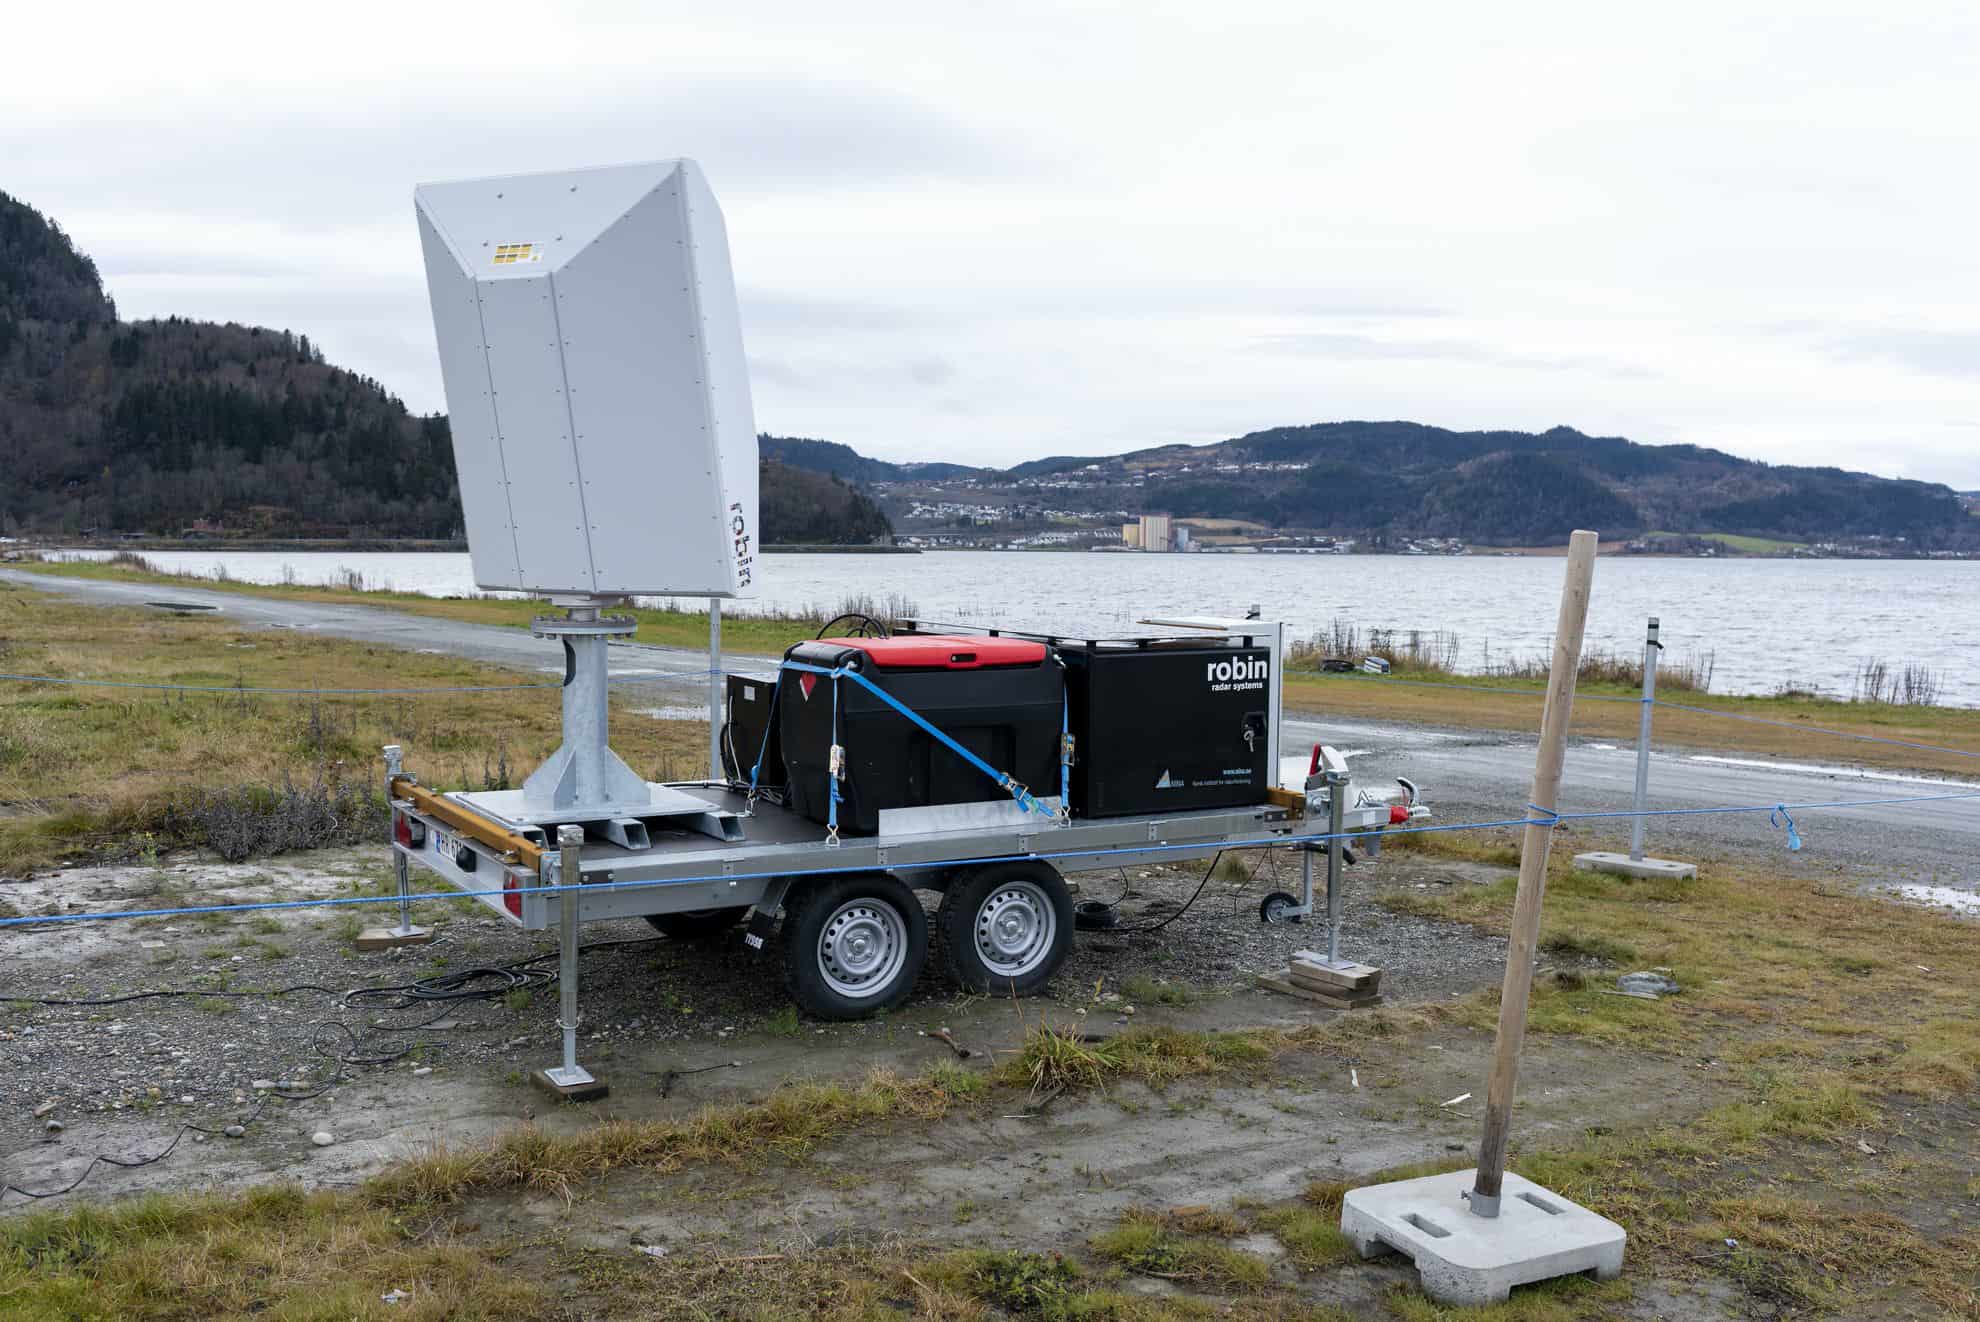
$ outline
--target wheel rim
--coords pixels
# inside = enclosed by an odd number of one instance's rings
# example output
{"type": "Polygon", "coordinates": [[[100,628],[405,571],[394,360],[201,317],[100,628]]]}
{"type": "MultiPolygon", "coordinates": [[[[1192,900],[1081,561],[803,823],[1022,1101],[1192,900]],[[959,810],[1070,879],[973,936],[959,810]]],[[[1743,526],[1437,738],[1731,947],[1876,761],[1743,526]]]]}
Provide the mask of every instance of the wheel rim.
{"type": "Polygon", "coordinates": [[[1048,958],[1056,937],[1057,913],[1043,888],[1029,882],[1013,882],[992,892],[979,907],[974,926],[976,948],[979,958],[996,978],[1012,978],[1032,972],[1048,958]]]}
{"type": "Polygon", "coordinates": [[[908,942],[905,920],[891,906],[867,899],[844,903],[830,915],[821,932],[817,959],[823,979],[836,994],[853,999],[869,998],[884,993],[898,976],[906,960],[908,942]]]}

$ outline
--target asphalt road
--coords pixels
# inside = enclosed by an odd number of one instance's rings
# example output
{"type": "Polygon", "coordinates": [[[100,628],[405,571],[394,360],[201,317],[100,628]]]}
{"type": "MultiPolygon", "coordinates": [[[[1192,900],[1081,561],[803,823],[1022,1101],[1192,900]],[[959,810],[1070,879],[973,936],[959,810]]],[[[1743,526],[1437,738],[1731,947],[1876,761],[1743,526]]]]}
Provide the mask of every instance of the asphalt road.
{"type": "MultiPolygon", "coordinates": [[[[1761,812],[1652,819],[1648,851],[1657,856],[1695,859],[1751,850],[1778,850],[1785,869],[1813,876],[1838,874],[1863,884],[1937,886],[1970,893],[1980,890],[1980,797],[1937,802],[1800,810],[1793,815],[1805,848],[1790,855],[1782,832],[1761,812]]],[[[1519,817],[1527,800],[1535,750],[1533,739],[1509,734],[1298,715],[1287,720],[1283,743],[1289,756],[1323,740],[1347,751],[1359,784],[1383,786],[1402,775],[1417,782],[1440,823],[1519,817]]],[[[0,580],[84,601],[139,606],[163,602],[210,607],[248,627],[291,629],[460,657],[547,674],[562,672],[557,646],[518,629],[417,616],[380,606],[327,604],[184,587],[58,577],[0,569],[0,580]]],[[[1727,722],[1725,743],[1715,748],[1659,748],[1652,756],[1650,801],[1653,808],[1689,809],[1881,799],[1980,791],[1980,764],[1969,781],[1750,756],[1741,752],[1738,723],[1727,722]]],[[[699,652],[637,644],[612,645],[612,675],[655,713],[686,719],[706,718],[706,656],[699,652]]],[[[1562,785],[1560,811],[1618,811],[1630,808],[1636,763],[1633,748],[1583,739],[1570,748],[1562,785]]],[[[1627,840],[1627,821],[1572,823],[1559,844],[1577,849],[1612,847],[1627,840]]],[[[763,658],[731,658],[727,668],[769,674],[763,658]]]]}

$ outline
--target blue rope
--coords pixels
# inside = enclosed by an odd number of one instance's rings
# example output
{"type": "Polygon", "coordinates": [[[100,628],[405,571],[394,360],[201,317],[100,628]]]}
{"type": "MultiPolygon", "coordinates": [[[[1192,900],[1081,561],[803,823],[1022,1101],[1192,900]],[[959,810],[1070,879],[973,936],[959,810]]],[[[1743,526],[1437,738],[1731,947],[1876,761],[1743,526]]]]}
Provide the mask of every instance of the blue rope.
{"type": "MultiPolygon", "coordinates": [[[[1786,804],[1554,814],[1551,820],[1525,816],[1496,820],[1423,826],[1398,825],[1385,828],[1380,834],[1390,836],[1557,824],[1566,821],[1812,811],[1858,807],[1879,807],[1980,798],[1980,789],[1958,793],[1786,804]]],[[[167,909],[68,914],[0,919],[0,928],[53,923],[367,905],[396,905],[401,898],[396,895],[288,901],[273,901],[167,909]]],[[[1208,851],[1202,841],[1172,844],[1150,843],[1104,849],[1072,849],[937,860],[914,864],[915,871],[991,863],[1190,852],[1200,855],[1208,851]]],[[[872,871],[868,864],[738,873],[722,873],[662,880],[584,883],[585,894],[780,877],[819,876],[872,871]]],[[[1283,848],[1363,837],[1364,832],[1289,833],[1226,841],[1212,849],[1283,848]]],[[[557,894],[561,888],[551,885],[508,889],[464,890],[458,889],[408,894],[407,901],[557,894]]]]}

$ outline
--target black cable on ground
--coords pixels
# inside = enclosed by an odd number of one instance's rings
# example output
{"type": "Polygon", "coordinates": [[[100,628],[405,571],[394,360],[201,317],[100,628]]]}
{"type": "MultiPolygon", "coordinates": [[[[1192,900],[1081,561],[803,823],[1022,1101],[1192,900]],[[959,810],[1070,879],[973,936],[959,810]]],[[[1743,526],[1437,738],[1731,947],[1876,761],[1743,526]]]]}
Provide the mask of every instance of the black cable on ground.
{"type": "MultiPolygon", "coordinates": [[[[515,989],[554,986],[556,971],[532,967],[557,956],[554,950],[503,965],[471,968],[401,984],[355,988],[344,992],[318,984],[295,984],[287,987],[218,992],[199,989],[161,989],[105,998],[52,998],[0,995],[0,1000],[60,1007],[96,1007],[146,999],[189,996],[272,997],[308,990],[341,997],[346,1005],[364,1005],[383,997],[398,997],[394,1003],[377,1006],[386,1010],[472,999],[491,999],[515,989]]],[[[331,1078],[315,1086],[278,1086],[265,1092],[245,1117],[235,1123],[243,1129],[256,1122],[271,1101],[299,1102],[315,1099],[346,1080],[352,1067],[374,1067],[400,1062],[425,1046],[421,1043],[391,1052],[362,1054],[363,1035],[341,1021],[327,1020],[311,1025],[309,1042],[314,1053],[338,1065],[331,1078]]],[[[163,1160],[174,1152],[189,1133],[225,1137],[227,1130],[189,1121],[182,1124],[163,1149],[138,1158],[95,1153],[75,1179],[60,1188],[35,1190],[10,1182],[0,1183],[0,1201],[11,1192],[34,1202],[62,1196],[80,1187],[100,1165],[135,1170],[163,1160]]],[[[594,942],[579,946],[579,952],[647,944],[665,939],[657,936],[594,942]]],[[[453,1013],[447,1010],[418,1024],[394,1025],[374,1024],[366,1031],[405,1032],[430,1027],[453,1013]]]]}
{"type": "MultiPolygon", "coordinates": [[[[1213,858],[1188,901],[1174,913],[1154,923],[1131,927],[1117,927],[1110,929],[1109,935],[1145,933],[1158,931],[1179,919],[1194,905],[1203,892],[1226,851],[1220,850],[1213,858]]],[[[1257,869],[1255,864],[1252,875],[1255,879],[1257,869]]]]}

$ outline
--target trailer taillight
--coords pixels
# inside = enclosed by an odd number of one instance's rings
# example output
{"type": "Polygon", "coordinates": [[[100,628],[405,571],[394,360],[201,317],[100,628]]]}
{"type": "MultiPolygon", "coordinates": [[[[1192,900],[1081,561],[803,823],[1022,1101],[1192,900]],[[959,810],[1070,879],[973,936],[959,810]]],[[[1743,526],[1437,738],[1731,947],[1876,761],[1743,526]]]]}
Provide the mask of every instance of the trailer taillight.
{"type": "Polygon", "coordinates": [[[415,848],[424,846],[426,833],[424,824],[413,819],[407,813],[395,812],[393,832],[395,841],[406,848],[415,848]]]}
{"type": "Polygon", "coordinates": [[[522,900],[519,879],[511,872],[505,876],[503,890],[504,890],[503,903],[506,910],[512,915],[518,918],[522,918],[522,900]]]}

